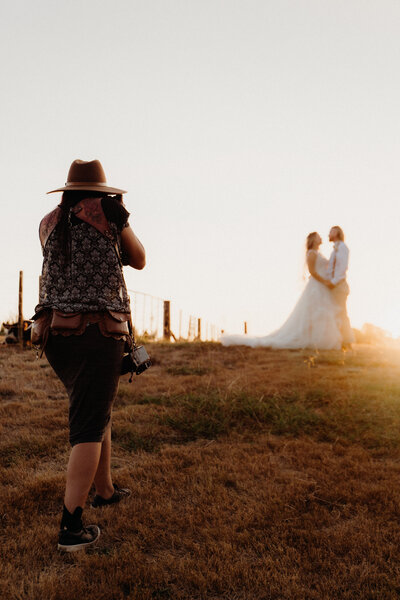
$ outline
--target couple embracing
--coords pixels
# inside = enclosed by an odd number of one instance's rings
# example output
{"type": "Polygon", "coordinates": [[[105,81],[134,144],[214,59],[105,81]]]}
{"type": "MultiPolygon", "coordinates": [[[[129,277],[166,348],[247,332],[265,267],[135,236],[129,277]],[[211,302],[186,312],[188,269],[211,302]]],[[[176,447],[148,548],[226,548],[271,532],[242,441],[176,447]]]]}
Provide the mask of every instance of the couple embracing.
{"type": "Polygon", "coordinates": [[[348,317],[346,305],[349,292],[349,287],[346,278],[349,256],[349,250],[344,241],[344,234],[340,226],[333,226],[329,233],[329,241],[333,243],[333,250],[328,261],[319,251],[322,240],[318,232],[312,232],[307,236],[306,247],[307,251],[306,257],[310,278],[302,294],[290,316],[280,328],[267,336],[252,337],[245,335],[221,335],[221,343],[226,346],[242,344],[254,347],[261,346],[275,348],[286,348],[291,349],[302,348],[333,349],[350,348],[354,338],[348,317]]]}

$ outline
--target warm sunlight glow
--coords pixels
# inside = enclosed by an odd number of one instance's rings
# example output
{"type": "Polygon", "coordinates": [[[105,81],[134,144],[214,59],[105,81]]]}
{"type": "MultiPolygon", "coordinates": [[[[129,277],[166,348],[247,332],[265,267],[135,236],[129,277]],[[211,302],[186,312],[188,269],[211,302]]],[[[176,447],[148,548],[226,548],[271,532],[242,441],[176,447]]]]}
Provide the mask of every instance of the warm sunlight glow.
{"type": "MultiPolygon", "coordinates": [[[[109,183],[129,190],[124,199],[131,216],[131,224],[147,249],[147,267],[141,272],[126,271],[127,287],[169,300],[173,309],[197,316],[231,332],[241,332],[245,320],[250,334],[265,335],[280,326],[290,313],[303,289],[304,244],[307,233],[317,230],[325,241],[321,251],[328,257],[332,248],[326,239],[331,225],[342,225],[350,251],[348,312],[353,326],[360,329],[366,321],[399,336],[400,281],[395,263],[399,254],[400,180],[398,175],[400,76],[391,59],[397,52],[400,6],[393,2],[361,3],[269,2],[254,0],[251,4],[218,2],[158,3],[122,3],[120,10],[106,0],[96,14],[94,26],[79,28],[75,12],[66,6],[46,0],[39,3],[8,3],[2,18],[6,24],[0,42],[8,91],[2,98],[3,130],[2,191],[0,251],[2,256],[0,315],[4,320],[17,312],[19,270],[24,270],[24,314],[31,317],[37,298],[42,259],[37,230],[40,219],[60,201],[60,195],[46,196],[47,191],[65,182],[69,164],[76,158],[101,160],[109,183]]],[[[93,2],[79,3],[80,23],[93,22],[93,2]]]]}

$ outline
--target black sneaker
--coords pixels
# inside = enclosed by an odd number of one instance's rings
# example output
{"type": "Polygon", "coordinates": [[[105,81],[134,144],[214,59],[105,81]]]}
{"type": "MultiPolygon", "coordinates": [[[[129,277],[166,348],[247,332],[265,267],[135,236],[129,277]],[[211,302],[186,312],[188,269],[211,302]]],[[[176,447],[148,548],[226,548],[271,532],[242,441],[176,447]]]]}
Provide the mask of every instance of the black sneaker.
{"type": "Polygon", "coordinates": [[[58,549],[68,552],[73,552],[84,548],[96,542],[100,535],[100,530],[98,526],[94,525],[89,525],[91,526],[83,527],[80,531],[76,532],[70,531],[66,529],[60,530],[59,534],[58,549]]]}
{"type": "Polygon", "coordinates": [[[83,509],[81,507],[77,507],[73,514],[69,513],[65,506],[64,507],[61,524],[61,528],[59,532],[58,545],[58,549],[68,552],[73,552],[84,548],[96,542],[100,535],[100,530],[98,526],[94,525],[83,527],[82,520],[81,518],[83,509]]]}
{"type": "Polygon", "coordinates": [[[115,484],[113,484],[114,489],[114,493],[110,498],[106,499],[96,494],[91,504],[91,507],[94,508],[105,506],[120,502],[122,499],[131,495],[131,490],[127,488],[120,488],[115,484]]]}

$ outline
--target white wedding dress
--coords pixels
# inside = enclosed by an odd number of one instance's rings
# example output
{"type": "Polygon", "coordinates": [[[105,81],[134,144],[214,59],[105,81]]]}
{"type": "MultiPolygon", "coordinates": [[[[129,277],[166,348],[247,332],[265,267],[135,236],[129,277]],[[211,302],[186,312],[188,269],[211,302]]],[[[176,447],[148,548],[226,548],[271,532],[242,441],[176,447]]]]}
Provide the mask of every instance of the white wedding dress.
{"type": "MultiPolygon", "coordinates": [[[[342,342],[337,320],[338,310],[334,302],[329,288],[310,276],[303,292],[288,319],[279,329],[266,336],[252,337],[248,335],[234,335],[222,334],[220,341],[224,346],[237,345],[246,345],[254,347],[262,347],[294,349],[304,348],[323,349],[341,349],[342,342]]],[[[328,261],[318,251],[315,266],[316,271],[322,278],[328,278],[327,273],[328,261]]]]}

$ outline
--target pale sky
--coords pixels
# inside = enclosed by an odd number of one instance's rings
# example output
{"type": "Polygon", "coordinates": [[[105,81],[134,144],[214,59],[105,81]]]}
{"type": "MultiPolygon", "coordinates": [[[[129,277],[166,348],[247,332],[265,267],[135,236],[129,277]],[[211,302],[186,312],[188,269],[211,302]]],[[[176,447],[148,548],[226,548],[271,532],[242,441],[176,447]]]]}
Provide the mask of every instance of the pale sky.
{"type": "Polygon", "coordinates": [[[102,161],[109,184],[129,190],[124,202],[131,213],[130,223],[147,249],[147,267],[142,271],[124,270],[128,287],[171,300],[173,307],[207,319],[232,332],[239,332],[247,319],[250,333],[264,335],[279,326],[289,314],[303,288],[304,244],[308,232],[318,230],[325,241],[324,254],[331,252],[326,238],[331,225],[342,225],[351,252],[349,314],[354,327],[369,321],[400,336],[400,280],[397,262],[400,251],[399,113],[400,101],[400,2],[384,0],[240,0],[97,0],[58,2],[41,0],[2,4],[0,21],[1,93],[1,275],[0,320],[17,313],[18,271],[24,270],[24,315],[30,317],[36,304],[41,263],[38,223],[60,200],[61,194],[46,195],[47,191],[63,184],[74,158],[102,161]]]}

